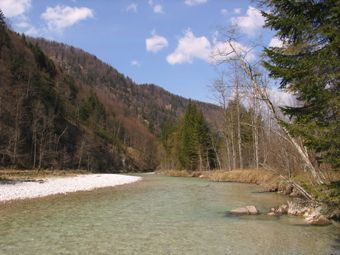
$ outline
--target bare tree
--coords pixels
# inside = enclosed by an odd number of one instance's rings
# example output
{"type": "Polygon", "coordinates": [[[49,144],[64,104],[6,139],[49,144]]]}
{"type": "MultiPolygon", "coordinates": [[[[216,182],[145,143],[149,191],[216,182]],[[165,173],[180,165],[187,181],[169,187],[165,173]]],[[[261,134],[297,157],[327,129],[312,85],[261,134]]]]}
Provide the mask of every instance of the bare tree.
{"type": "Polygon", "coordinates": [[[235,150],[231,149],[233,148],[233,144],[230,138],[234,136],[233,135],[230,130],[231,120],[230,115],[229,117],[227,109],[229,98],[229,91],[227,86],[225,82],[225,74],[221,72],[219,79],[215,80],[211,88],[214,94],[215,99],[216,101],[221,107],[223,111],[222,113],[223,119],[223,126],[219,127],[224,140],[227,154],[227,164],[228,170],[231,170],[235,168],[235,150]]]}
{"type": "MultiPolygon", "coordinates": [[[[243,71],[246,76],[249,80],[254,93],[254,96],[262,101],[267,106],[277,123],[281,123],[285,121],[282,117],[282,115],[279,110],[275,106],[270,99],[268,89],[268,85],[265,80],[262,73],[259,72],[259,62],[253,64],[249,62],[247,56],[250,50],[246,52],[238,47],[239,44],[235,38],[233,31],[232,31],[225,42],[227,51],[218,51],[217,54],[218,58],[221,59],[220,63],[227,62],[233,62],[237,64],[243,71]]],[[[305,165],[305,169],[309,171],[312,175],[317,184],[322,184],[325,182],[325,178],[320,171],[314,167],[310,160],[307,148],[302,145],[298,142],[297,138],[293,137],[289,131],[285,127],[281,125],[281,127],[287,139],[292,143],[294,147],[301,157],[305,165]]]]}
{"type": "Polygon", "coordinates": [[[240,114],[240,106],[241,102],[240,89],[240,79],[236,69],[235,67],[234,75],[235,97],[236,106],[237,124],[237,133],[238,147],[239,161],[239,165],[240,169],[243,169],[243,165],[242,146],[241,125],[240,114]]]}

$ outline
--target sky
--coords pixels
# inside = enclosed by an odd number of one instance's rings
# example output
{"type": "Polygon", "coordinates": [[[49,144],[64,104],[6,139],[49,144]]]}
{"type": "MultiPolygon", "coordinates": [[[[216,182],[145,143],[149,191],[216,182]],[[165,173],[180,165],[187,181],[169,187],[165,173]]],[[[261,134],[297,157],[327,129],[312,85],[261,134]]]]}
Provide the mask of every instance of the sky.
{"type": "MultiPolygon", "coordinates": [[[[212,102],[211,91],[209,87],[218,76],[218,71],[226,67],[217,64],[216,59],[212,57],[213,53],[221,49],[225,31],[231,26],[236,27],[240,35],[238,49],[247,50],[254,41],[260,45],[259,49],[264,47],[280,45],[280,41],[274,36],[275,32],[263,28],[264,20],[254,2],[242,0],[109,0],[0,0],[0,8],[8,19],[11,26],[15,31],[36,37],[42,37],[71,45],[82,49],[96,56],[139,84],[146,83],[152,83],[160,86],[173,93],[186,97],[208,102],[212,102]]],[[[256,60],[256,52],[248,54],[250,62],[256,60]]]]}

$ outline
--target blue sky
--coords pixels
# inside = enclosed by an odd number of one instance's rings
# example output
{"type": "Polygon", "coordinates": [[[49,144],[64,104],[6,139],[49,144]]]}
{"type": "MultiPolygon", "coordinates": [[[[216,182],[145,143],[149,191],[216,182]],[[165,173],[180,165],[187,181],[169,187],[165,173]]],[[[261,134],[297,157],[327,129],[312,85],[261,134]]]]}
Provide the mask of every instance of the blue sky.
{"type": "Polygon", "coordinates": [[[154,83],[176,94],[204,101],[211,101],[209,86],[218,75],[211,54],[223,41],[222,30],[231,25],[237,26],[242,36],[239,47],[246,50],[250,41],[256,41],[265,46],[279,42],[272,40],[274,33],[267,29],[262,28],[263,20],[254,3],[244,0],[127,0],[0,0],[0,7],[8,18],[13,29],[34,36],[43,37],[79,47],[108,63],[138,83],[154,83]]]}

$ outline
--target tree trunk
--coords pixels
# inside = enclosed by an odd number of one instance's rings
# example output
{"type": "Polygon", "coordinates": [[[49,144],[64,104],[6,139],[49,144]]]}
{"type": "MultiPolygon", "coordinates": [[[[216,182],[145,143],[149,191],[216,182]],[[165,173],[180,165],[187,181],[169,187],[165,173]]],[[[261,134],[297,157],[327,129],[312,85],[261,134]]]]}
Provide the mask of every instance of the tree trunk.
{"type": "Polygon", "coordinates": [[[237,131],[238,145],[239,163],[240,169],[243,169],[243,165],[242,148],[242,141],[241,132],[240,115],[240,103],[239,86],[239,82],[237,77],[236,84],[236,105],[237,123],[237,131]]]}
{"type": "Polygon", "coordinates": [[[80,149],[80,152],[78,164],[78,171],[80,169],[82,161],[83,151],[85,142],[83,141],[82,141],[80,149]]]}
{"type": "MultiPolygon", "coordinates": [[[[274,117],[277,121],[279,123],[283,121],[279,116],[275,109],[275,108],[268,95],[266,90],[259,85],[255,73],[251,67],[245,59],[245,57],[240,55],[233,45],[231,40],[229,40],[228,43],[232,50],[232,51],[237,57],[240,63],[240,65],[244,72],[248,77],[251,80],[253,88],[255,92],[265,103],[270,110],[274,117]]],[[[325,178],[321,172],[316,169],[310,161],[307,149],[303,146],[301,146],[285,127],[281,125],[282,128],[287,137],[291,142],[294,146],[300,155],[305,164],[306,168],[310,171],[315,181],[319,184],[325,184],[325,178]]]]}
{"type": "Polygon", "coordinates": [[[15,124],[14,137],[13,154],[13,165],[16,165],[17,157],[18,143],[20,134],[19,131],[20,131],[19,128],[20,128],[19,124],[20,106],[21,98],[19,98],[16,107],[16,111],[15,124]]]}
{"type": "Polygon", "coordinates": [[[257,117],[257,104],[256,99],[254,94],[252,99],[253,103],[252,109],[253,107],[252,114],[252,122],[253,144],[254,162],[255,168],[258,169],[259,167],[259,152],[258,154],[259,148],[258,136],[257,117]]]}
{"type": "Polygon", "coordinates": [[[234,125],[232,111],[230,111],[230,130],[229,135],[231,139],[231,144],[232,160],[232,169],[236,169],[236,153],[234,137],[234,125]]]}

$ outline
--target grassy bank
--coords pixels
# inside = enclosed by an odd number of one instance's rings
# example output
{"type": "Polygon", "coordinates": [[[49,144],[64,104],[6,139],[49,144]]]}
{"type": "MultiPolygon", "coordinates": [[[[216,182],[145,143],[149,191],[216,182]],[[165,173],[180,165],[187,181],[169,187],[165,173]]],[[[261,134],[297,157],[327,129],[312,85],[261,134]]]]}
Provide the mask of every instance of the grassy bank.
{"type": "MultiPolygon", "coordinates": [[[[287,195],[296,196],[300,195],[298,191],[289,183],[283,179],[276,173],[272,171],[261,169],[242,169],[230,171],[223,170],[211,171],[194,171],[190,172],[185,170],[164,170],[157,172],[160,174],[176,177],[196,177],[205,178],[212,181],[225,182],[233,182],[255,184],[260,185],[264,191],[280,192],[287,195]]],[[[327,173],[328,180],[330,181],[330,184],[320,185],[311,185],[310,178],[305,172],[301,172],[292,177],[293,180],[300,184],[314,199],[332,206],[336,206],[340,205],[340,173],[327,173]]]]}
{"type": "Polygon", "coordinates": [[[194,171],[190,172],[186,170],[164,170],[157,172],[166,176],[179,177],[196,177],[205,178],[213,181],[226,182],[237,182],[241,183],[262,184],[269,183],[278,184],[278,176],[273,172],[267,170],[243,169],[242,170],[224,171],[226,170],[206,171],[194,171]]]}

